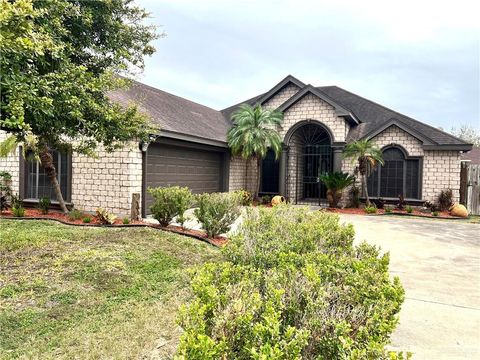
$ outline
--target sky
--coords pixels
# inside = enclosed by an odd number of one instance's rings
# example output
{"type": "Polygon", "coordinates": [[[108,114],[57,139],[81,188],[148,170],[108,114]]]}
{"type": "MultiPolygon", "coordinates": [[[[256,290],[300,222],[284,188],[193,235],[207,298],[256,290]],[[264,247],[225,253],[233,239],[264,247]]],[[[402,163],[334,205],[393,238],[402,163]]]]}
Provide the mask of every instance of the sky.
{"type": "Polygon", "coordinates": [[[150,23],[157,25],[159,31],[167,35],[155,41],[156,53],[146,60],[145,71],[136,78],[144,83],[215,109],[222,109],[267,91],[289,74],[308,84],[317,86],[336,85],[416,119],[446,130],[468,124],[480,130],[480,20],[480,2],[475,0],[437,1],[410,0],[394,1],[377,0],[329,1],[212,0],[194,1],[135,0],[151,13],[150,23]]]}

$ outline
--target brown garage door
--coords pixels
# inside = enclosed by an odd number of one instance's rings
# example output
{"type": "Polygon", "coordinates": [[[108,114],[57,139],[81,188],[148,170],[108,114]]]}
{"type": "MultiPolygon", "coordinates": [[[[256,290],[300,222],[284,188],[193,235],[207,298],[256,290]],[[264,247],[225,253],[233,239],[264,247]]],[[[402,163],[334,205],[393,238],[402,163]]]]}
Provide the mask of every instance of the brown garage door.
{"type": "MultiPolygon", "coordinates": [[[[224,153],[219,151],[201,150],[179,146],[159,144],[153,144],[148,147],[146,174],[146,187],[171,186],[177,185],[189,187],[194,193],[213,192],[223,191],[224,153]]],[[[148,214],[152,199],[147,192],[146,201],[146,209],[148,214]]]]}

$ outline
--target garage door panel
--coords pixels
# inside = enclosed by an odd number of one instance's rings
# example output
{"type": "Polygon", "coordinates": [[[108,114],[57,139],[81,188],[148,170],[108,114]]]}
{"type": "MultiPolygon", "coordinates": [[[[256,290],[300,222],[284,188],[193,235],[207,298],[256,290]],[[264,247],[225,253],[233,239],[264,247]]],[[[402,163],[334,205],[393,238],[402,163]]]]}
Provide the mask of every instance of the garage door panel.
{"type": "MultiPolygon", "coordinates": [[[[190,188],[193,193],[214,192],[222,191],[223,181],[223,153],[219,151],[208,151],[170,145],[153,144],[149,147],[147,156],[146,183],[147,187],[170,186],[186,186],[190,188]]],[[[147,214],[152,201],[151,197],[147,194],[146,198],[147,208],[147,214]]]]}

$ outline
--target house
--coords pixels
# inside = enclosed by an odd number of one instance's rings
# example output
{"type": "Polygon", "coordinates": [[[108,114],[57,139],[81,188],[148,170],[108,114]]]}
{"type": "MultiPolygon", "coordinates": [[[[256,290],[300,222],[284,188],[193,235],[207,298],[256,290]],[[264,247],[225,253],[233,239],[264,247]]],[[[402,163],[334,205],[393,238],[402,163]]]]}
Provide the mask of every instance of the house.
{"type": "MultiPolygon", "coordinates": [[[[243,188],[254,189],[257,169],[240,158],[231,156],[226,141],[226,133],[232,125],[230,117],[240,103],[259,104],[266,108],[278,109],[284,113],[284,120],[278,130],[283,142],[283,151],[278,162],[271,153],[263,161],[261,180],[261,193],[285,195],[292,203],[319,203],[325,196],[325,189],[318,180],[319,173],[339,170],[353,172],[355,166],[343,158],[342,153],[346,144],[356,139],[372,139],[384,151],[385,165],[379,168],[370,176],[369,193],[372,197],[395,198],[401,193],[412,202],[433,201],[442,189],[451,188],[458,200],[460,176],[460,161],[462,152],[470,150],[473,146],[451,135],[336,86],[315,87],[304,83],[292,76],[288,76],[267,92],[220,111],[216,110],[137,82],[128,90],[111,93],[112,100],[125,104],[134,101],[162,128],[150,144],[131,143],[121,151],[109,153],[100,150],[98,160],[77,154],[54,154],[60,185],[67,201],[82,210],[93,211],[98,207],[104,207],[119,215],[129,214],[133,192],[141,194],[142,215],[147,214],[151,200],[146,191],[147,187],[174,185],[188,186],[196,193],[234,190],[243,188]]],[[[18,150],[15,154],[0,160],[0,170],[8,170],[13,176],[13,187],[26,202],[34,202],[43,196],[55,197],[45,173],[37,163],[25,161],[18,150]]]]}
{"type": "Polygon", "coordinates": [[[461,160],[465,162],[467,162],[473,165],[480,165],[480,147],[474,146],[471,151],[462,154],[461,156],[461,160]]]}

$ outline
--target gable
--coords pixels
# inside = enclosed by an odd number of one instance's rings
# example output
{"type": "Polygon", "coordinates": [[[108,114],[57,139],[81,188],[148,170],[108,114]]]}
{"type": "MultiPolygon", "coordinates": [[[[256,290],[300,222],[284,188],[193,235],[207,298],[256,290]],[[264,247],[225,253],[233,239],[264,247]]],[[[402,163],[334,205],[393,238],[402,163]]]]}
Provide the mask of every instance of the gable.
{"type": "Polygon", "coordinates": [[[291,83],[289,83],[280,90],[274,95],[262,104],[261,105],[265,108],[273,110],[277,108],[285,102],[296,94],[300,89],[298,85],[291,83]]]}
{"type": "Polygon", "coordinates": [[[348,125],[343,117],[338,116],[335,109],[332,105],[312,94],[306,94],[306,95],[289,107],[284,112],[284,117],[281,132],[282,139],[290,128],[299,122],[307,120],[313,120],[318,122],[328,128],[333,135],[334,139],[331,139],[335,142],[341,142],[345,141],[345,137],[348,130],[348,125]]]}
{"type": "Polygon", "coordinates": [[[409,133],[402,129],[396,125],[391,125],[385,129],[374,136],[370,139],[380,148],[382,148],[391,145],[398,145],[405,149],[409,156],[424,156],[423,142],[409,133]]]}

